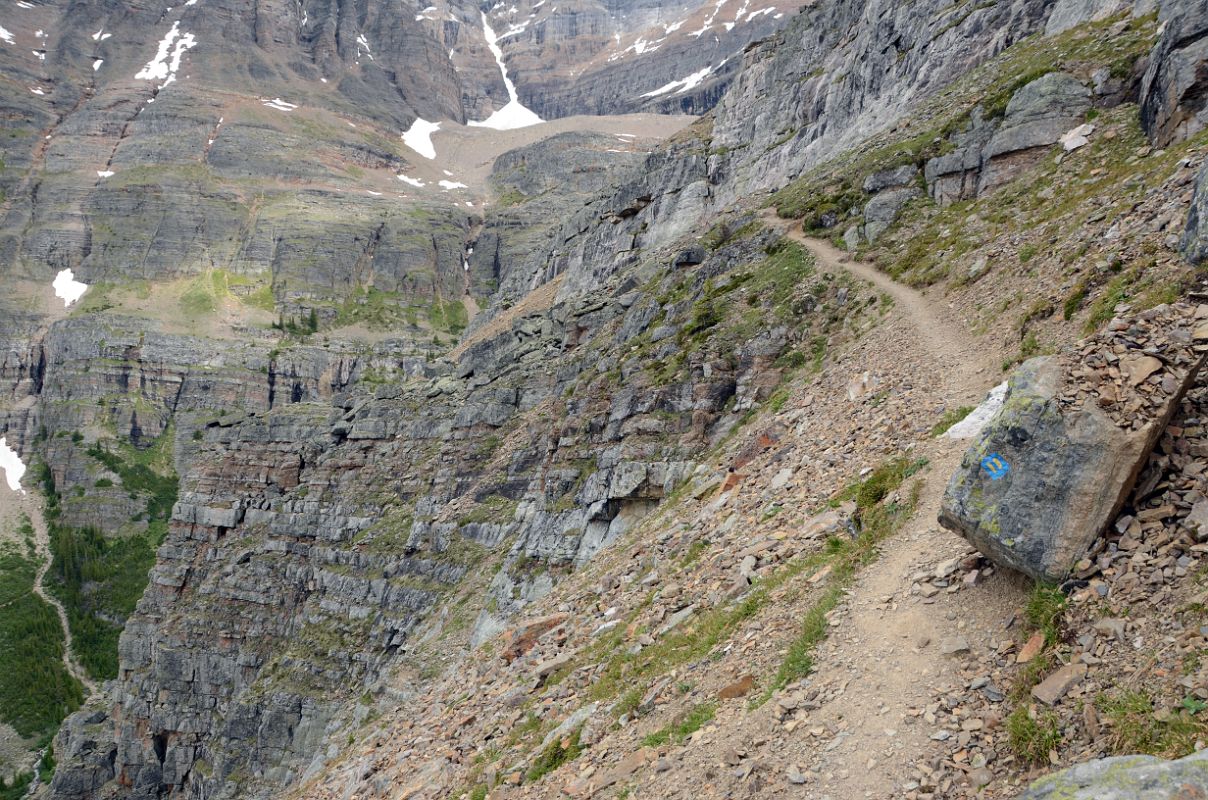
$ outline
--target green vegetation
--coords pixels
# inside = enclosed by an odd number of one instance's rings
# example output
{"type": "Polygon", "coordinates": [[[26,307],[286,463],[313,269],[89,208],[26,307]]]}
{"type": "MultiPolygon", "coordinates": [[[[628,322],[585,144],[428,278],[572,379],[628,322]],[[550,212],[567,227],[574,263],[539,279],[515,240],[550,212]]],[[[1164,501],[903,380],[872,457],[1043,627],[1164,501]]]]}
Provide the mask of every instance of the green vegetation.
{"type": "Polygon", "coordinates": [[[827,637],[827,615],[835,608],[844,593],[840,585],[831,585],[815,604],[808,609],[803,620],[801,631],[792,643],[771,684],[770,691],[777,691],[800,679],[808,676],[813,670],[812,652],[815,646],[827,637]]]}
{"type": "Polygon", "coordinates": [[[1197,741],[1208,737],[1208,714],[1203,703],[1188,697],[1175,709],[1156,709],[1154,700],[1146,693],[1134,690],[1121,690],[1109,695],[1102,695],[1096,699],[1096,705],[1112,722],[1111,744],[1115,753],[1143,753],[1169,758],[1180,758],[1195,751],[1197,741]]]}
{"type": "Polygon", "coordinates": [[[180,296],[179,305],[186,316],[196,317],[214,313],[226,300],[237,298],[246,305],[271,311],[275,307],[271,286],[262,286],[250,278],[221,269],[209,269],[187,282],[180,296]]]}
{"type": "Polygon", "coordinates": [[[504,523],[511,520],[514,516],[519,503],[501,495],[490,495],[482,500],[459,518],[459,525],[493,523],[504,523]]]}
{"type": "Polygon", "coordinates": [[[272,328],[297,337],[304,337],[317,332],[319,328],[316,309],[311,308],[308,315],[304,317],[292,317],[286,318],[282,315],[278,315],[278,319],[272,324],[272,328]]]}
{"type": "Polygon", "coordinates": [[[578,758],[582,751],[580,743],[581,728],[577,728],[566,740],[555,739],[537,758],[527,771],[525,777],[528,782],[536,782],[559,767],[578,758]]]}
{"type": "Polygon", "coordinates": [[[1037,584],[1032,590],[1025,608],[1025,617],[1031,629],[1040,631],[1044,633],[1046,646],[1054,644],[1060,639],[1060,620],[1069,599],[1057,587],[1045,584],[1037,584]]]}
{"type": "MultiPolygon", "coordinates": [[[[38,565],[32,528],[26,520],[19,531],[24,542],[0,544],[0,694],[0,720],[9,724],[23,737],[34,740],[39,747],[49,741],[63,718],[83,702],[83,689],[67,670],[63,662],[64,638],[59,619],[53,608],[32,592],[38,565]]],[[[1,798],[5,787],[0,786],[1,798]]]]}
{"type": "Polygon", "coordinates": [[[108,540],[96,528],[75,528],[53,525],[51,529],[51,549],[54,559],[49,577],[53,579],[50,588],[67,610],[78,660],[91,677],[100,680],[116,677],[118,667],[117,644],[123,626],[110,620],[115,618],[123,620],[132,613],[146,586],[148,572],[154,564],[155,545],[144,535],[108,540]]]}
{"type": "Polygon", "coordinates": [[[1059,718],[1052,711],[1038,711],[1032,707],[1022,706],[1013,711],[1006,719],[1009,745],[1018,757],[1028,762],[1036,764],[1048,763],[1049,753],[1060,744],[1062,738],[1059,718]]]}
{"type": "Polygon", "coordinates": [[[127,445],[112,451],[96,443],[86,452],[120,478],[122,487],[133,498],[145,499],[144,510],[130,522],[146,522],[146,530],[108,539],[95,527],[75,528],[61,523],[61,500],[51,472],[44,464],[39,469],[49,528],[52,565],[47,577],[48,588],[64,604],[71,627],[77,656],[82,667],[98,681],[117,676],[117,642],[125,620],[133,611],[147,584],[148,572],[154,563],[155,549],[163,539],[177,494],[178,481],[171,469],[171,433],[169,429],[149,449],[141,451],[127,445]]]}
{"type": "Polygon", "coordinates": [[[676,721],[645,737],[642,741],[644,746],[653,747],[659,747],[671,743],[680,744],[714,718],[716,710],[716,704],[710,702],[697,705],[690,710],[676,721]]]}
{"type": "Polygon", "coordinates": [[[933,438],[941,436],[958,423],[962,421],[974,410],[974,406],[959,406],[959,407],[948,409],[943,413],[939,421],[932,428],[930,434],[933,438]]]}
{"type": "Polygon", "coordinates": [[[900,487],[905,480],[915,474],[927,464],[926,459],[911,459],[904,457],[898,457],[877,467],[865,478],[850,485],[838,494],[838,500],[854,500],[859,511],[870,510],[891,493],[900,487]]]}
{"type": "Polygon", "coordinates": [[[530,198],[526,195],[515,188],[509,188],[500,193],[496,201],[497,206],[506,208],[524,203],[530,198]]]}
{"type": "Polygon", "coordinates": [[[142,451],[127,446],[116,452],[108,451],[98,441],[87,450],[88,454],[120,477],[122,486],[132,497],[141,496],[146,498],[146,507],[142,518],[147,522],[149,534],[158,544],[166,533],[168,521],[177,498],[179,479],[171,469],[170,454],[172,435],[170,430],[162,434],[153,447],[142,451]],[[167,474],[155,471],[152,465],[166,470],[167,474]]]}
{"type": "Polygon", "coordinates": [[[359,323],[372,330],[387,331],[403,327],[418,328],[422,317],[433,331],[457,335],[468,325],[468,313],[461,301],[436,299],[426,305],[415,302],[414,298],[399,292],[389,292],[370,286],[352,293],[336,310],[335,328],[359,323]]]}
{"type": "Polygon", "coordinates": [[[9,782],[0,776],[0,800],[24,800],[30,785],[33,779],[33,774],[29,772],[24,772],[13,777],[9,782]]]}

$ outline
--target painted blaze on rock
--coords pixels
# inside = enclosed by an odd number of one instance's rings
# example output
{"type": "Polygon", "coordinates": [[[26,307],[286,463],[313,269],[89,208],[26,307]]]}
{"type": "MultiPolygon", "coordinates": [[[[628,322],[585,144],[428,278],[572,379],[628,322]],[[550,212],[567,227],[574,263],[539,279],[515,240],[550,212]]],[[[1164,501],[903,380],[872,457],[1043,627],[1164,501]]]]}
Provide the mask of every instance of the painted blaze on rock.
{"type": "Polygon", "coordinates": [[[1104,331],[1063,354],[1027,360],[1012,376],[1004,404],[969,449],[947,487],[938,522],[966,538],[992,560],[1041,580],[1061,581],[1121,509],[1147,457],[1200,369],[1208,343],[1208,307],[1178,303],[1158,307],[1125,320],[1115,318],[1104,331]]]}

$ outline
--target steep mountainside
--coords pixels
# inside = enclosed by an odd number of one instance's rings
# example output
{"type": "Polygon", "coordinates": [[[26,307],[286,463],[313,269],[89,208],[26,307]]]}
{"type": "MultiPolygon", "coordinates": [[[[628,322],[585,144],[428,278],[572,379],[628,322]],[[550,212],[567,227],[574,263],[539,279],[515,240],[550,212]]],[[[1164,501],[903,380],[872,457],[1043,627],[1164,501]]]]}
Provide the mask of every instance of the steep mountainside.
{"type": "Polygon", "coordinates": [[[49,603],[21,612],[53,624],[43,659],[59,690],[35,717],[0,714],[0,778],[23,773],[16,796],[96,798],[784,796],[1010,797],[1041,769],[1123,751],[1182,757],[1204,740],[1203,540],[1191,512],[1204,497],[1198,383],[1175,354],[1201,343],[1197,263],[1203,260],[1204,55],[1208,12],[1193,2],[823,0],[803,6],[631,3],[245,5],[196,0],[165,8],[17,4],[0,25],[0,95],[13,125],[4,149],[0,310],[0,457],[25,460],[30,522],[6,519],[0,589],[17,598],[44,586],[67,614],[70,647],[49,603]],[[1136,391],[1166,402],[1152,461],[1060,591],[1028,584],[932,524],[966,442],[940,437],[1018,363],[1106,329],[1060,362],[1114,408],[1136,391]],[[53,296],[68,270],[88,288],[78,303],[53,296]],[[48,738],[85,691],[75,665],[101,687],[48,738]]]}

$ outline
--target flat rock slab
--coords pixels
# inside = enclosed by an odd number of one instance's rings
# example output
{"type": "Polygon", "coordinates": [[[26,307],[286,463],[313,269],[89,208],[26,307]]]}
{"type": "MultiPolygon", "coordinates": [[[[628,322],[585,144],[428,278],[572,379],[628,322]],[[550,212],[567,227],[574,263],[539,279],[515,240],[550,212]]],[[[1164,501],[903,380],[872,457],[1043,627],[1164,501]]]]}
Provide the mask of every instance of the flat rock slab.
{"type": "Polygon", "coordinates": [[[1047,705],[1051,706],[1060,701],[1071,688],[1081,682],[1086,676],[1088,669],[1087,665],[1083,663],[1071,663],[1061,667],[1046,677],[1043,681],[1032,688],[1031,693],[1034,698],[1047,705]]]}
{"type": "Polygon", "coordinates": [[[1149,454],[1202,365],[1208,339],[1208,307],[1181,303],[1160,306],[1127,319],[1114,319],[1105,330],[1063,354],[1027,360],[1010,379],[1003,405],[973,442],[947,487],[938,522],[963,536],[993,561],[1044,581],[1060,582],[1120,511],[1149,454]]]}

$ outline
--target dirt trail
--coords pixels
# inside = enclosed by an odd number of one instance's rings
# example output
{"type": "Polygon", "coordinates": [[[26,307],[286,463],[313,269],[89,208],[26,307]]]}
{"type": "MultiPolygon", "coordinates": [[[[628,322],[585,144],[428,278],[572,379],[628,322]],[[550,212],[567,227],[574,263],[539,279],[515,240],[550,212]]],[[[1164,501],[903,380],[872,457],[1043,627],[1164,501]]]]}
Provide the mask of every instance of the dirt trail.
{"type": "Polygon", "coordinates": [[[63,655],[63,662],[66,668],[84,687],[87,697],[96,694],[97,686],[78,663],[75,657],[72,634],[65,609],[59,600],[45,590],[44,581],[52,562],[50,550],[48,529],[43,516],[41,506],[34,494],[27,493],[20,496],[17,504],[20,509],[29,519],[34,530],[35,547],[41,563],[35,577],[33,592],[54,608],[59,618],[64,634],[65,645],[63,655]]]}
{"type": "MultiPolygon", "coordinates": [[[[964,688],[957,660],[941,652],[944,640],[963,637],[975,653],[988,651],[1003,634],[1003,625],[1023,602],[1023,590],[1017,578],[1001,572],[973,590],[927,599],[912,594],[912,574],[972,550],[961,538],[939,527],[936,520],[944,489],[969,442],[938,437],[922,443],[914,453],[930,461],[918,510],[902,531],[883,545],[880,558],[861,572],[833,626],[830,638],[818,653],[818,681],[850,684],[842,701],[823,707],[816,719],[845,734],[835,748],[813,754],[821,785],[817,788],[834,797],[899,797],[917,764],[936,754],[935,728],[923,720],[926,707],[941,696],[964,688]]],[[[927,385],[928,393],[951,404],[978,404],[1001,375],[990,348],[979,346],[960,321],[947,314],[943,303],[898,283],[869,264],[856,261],[827,242],[808,237],[794,227],[783,233],[808,248],[824,271],[846,270],[891,296],[903,325],[916,335],[897,337],[900,353],[882,353],[882,357],[931,364],[939,385],[927,385]]],[[[769,223],[783,229],[785,222],[772,218],[769,223]]]]}
{"type": "Polygon", "coordinates": [[[934,359],[949,366],[945,373],[946,380],[943,392],[950,395],[980,389],[986,380],[978,376],[992,366],[992,359],[987,359],[986,349],[977,344],[962,323],[943,313],[938,302],[896,281],[870,264],[852,260],[848,254],[826,241],[806,236],[798,227],[796,221],[780,219],[770,210],[763,214],[764,221],[787,237],[805,246],[814,256],[823,271],[847,271],[888,294],[918,333],[917,343],[934,359]]]}

